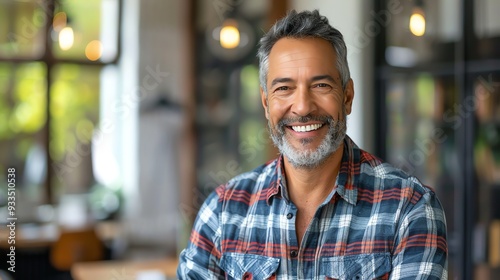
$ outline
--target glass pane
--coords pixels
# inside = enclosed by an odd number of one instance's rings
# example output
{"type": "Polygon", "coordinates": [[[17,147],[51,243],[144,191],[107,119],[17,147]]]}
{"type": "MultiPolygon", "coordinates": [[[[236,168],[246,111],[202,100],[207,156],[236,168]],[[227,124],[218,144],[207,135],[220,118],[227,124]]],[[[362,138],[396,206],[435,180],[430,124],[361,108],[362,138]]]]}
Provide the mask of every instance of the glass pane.
{"type": "Polygon", "coordinates": [[[389,118],[387,143],[389,160],[405,169],[418,177],[426,183],[432,186],[440,186],[438,175],[444,173],[439,164],[440,149],[445,148],[447,144],[452,144],[454,132],[461,124],[454,117],[453,104],[456,91],[452,79],[438,78],[423,73],[414,78],[398,77],[391,80],[388,93],[387,105],[389,118]]]}
{"type": "Polygon", "coordinates": [[[50,95],[51,99],[50,108],[51,121],[50,132],[50,156],[53,161],[52,171],[54,175],[52,188],[57,195],[63,193],[82,193],[88,191],[94,181],[93,177],[91,155],[91,141],[94,128],[98,122],[99,116],[99,100],[100,74],[101,68],[96,66],[84,66],[65,64],[56,66],[53,71],[53,79],[50,95]]]}
{"type": "Polygon", "coordinates": [[[259,68],[255,65],[247,65],[242,68],[240,75],[241,93],[240,100],[240,104],[245,113],[255,113],[258,115],[263,116],[264,112],[263,110],[259,88],[259,68]]]}
{"type": "Polygon", "coordinates": [[[242,167],[238,161],[237,154],[232,151],[233,146],[230,139],[234,136],[232,130],[225,127],[200,127],[198,130],[198,163],[197,172],[199,189],[203,195],[199,197],[201,200],[218,186],[225,183],[235,176],[242,172],[242,167]]]}
{"type": "Polygon", "coordinates": [[[473,59],[500,59],[500,17],[498,17],[498,12],[500,8],[500,1],[492,0],[478,0],[474,2],[474,23],[475,43],[476,45],[469,49],[469,56],[473,59]]]}
{"type": "Polygon", "coordinates": [[[269,160],[269,156],[268,147],[272,145],[265,121],[260,119],[244,118],[240,125],[239,133],[240,137],[239,150],[240,160],[243,171],[249,171],[266,162],[269,160]]]}
{"type": "Polygon", "coordinates": [[[474,3],[474,30],[477,37],[481,38],[485,38],[500,37],[500,17],[498,17],[498,12],[500,9],[500,1],[494,0],[475,0],[474,3]]]}
{"type": "Polygon", "coordinates": [[[46,176],[46,157],[44,140],[45,134],[44,126],[46,122],[46,66],[40,63],[12,64],[0,63],[0,169],[1,179],[0,205],[4,206],[6,202],[6,170],[11,167],[16,168],[16,189],[18,193],[16,200],[26,198],[30,200],[36,200],[40,198],[41,188],[44,184],[46,176]]]}
{"type": "Polygon", "coordinates": [[[46,1],[26,0],[22,1],[18,0],[0,0],[0,58],[37,58],[41,56],[45,49],[44,29],[47,18],[47,14],[46,1]]]}
{"type": "Polygon", "coordinates": [[[109,62],[115,58],[117,51],[118,19],[118,0],[92,0],[84,1],[60,0],[54,16],[52,40],[54,40],[53,49],[56,57],[61,58],[109,62]]]}
{"type": "Polygon", "coordinates": [[[243,171],[249,171],[269,160],[269,153],[268,149],[272,144],[268,133],[266,120],[260,97],[258,69],[257,65],[245,65],[240,72],[240,92],[241,120],[239,124],[239,136],[240,142],[238,148],[239,158],[243,171]]]}
{"type": "Polygon", "coordinates": [[[398,167],[417,177],[425,184],[435,189],[446,213],[448,229],[450,258],[449,265],[449,272],[451,277],[457,268],[455,254],[458,248],[454,247],[452,241],[459,233],[458,225],[455,225],[456,215],[455,195],[457,182],[453,181],[458,177],[458,163],[457,144],[455,143],[456,131],[464,124],[464,120],[458,112],[465,110],[456,100],[458,94],[453,76],[435,77],[425,72],[411,75],[395,74],[388,81],[388,87],[386,104],[388,117],[386,144],[388,161],[398,167]]]}
{"type": "Polygon", "coordinates": [[[387,26],[386,33],[387,41],[386,56],[386,60],[389,65],[401,67],[411,67],[422,64],[424,62],[452,62],[455,58],[454,53],[455,51],[454,44],[460,40],[461,36],[461,32],[460,1],[451,0],[433,1],[435,0],[402,1],[398,1],[386,0],[386,9],[376,14],[372,25],[366,24],[363,36],[374,34],[374,30],[381,28],[377,25],[387,26]]]}
{"type": "Polygon", "coordinates": [[[477,248],[474,260],[475,264],[475,273],[476,279],[500,279],[500,208],[498,204],[500,200],[500,72],[478,75],[475,79],[474,92],[475,115],[477,123],[477,128],[475,132],[474,151],[474,161],[476,178],[477,218],[473,248],[477,248]]]}

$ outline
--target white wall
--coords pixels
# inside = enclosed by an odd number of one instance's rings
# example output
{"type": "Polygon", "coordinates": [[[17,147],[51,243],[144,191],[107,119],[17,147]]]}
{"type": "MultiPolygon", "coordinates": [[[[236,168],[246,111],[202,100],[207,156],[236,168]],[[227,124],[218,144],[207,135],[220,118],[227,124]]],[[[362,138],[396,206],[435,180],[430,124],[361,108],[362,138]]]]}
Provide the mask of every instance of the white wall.
{"type": "Polygon", "coordinates": [[[123,190],[125,198],[125,206],[124,213],[126,217],[135,210],[135,201],[126,199],[129,197],[135,197],[137,193],[138,178],[137,141],[137,126],[138,106],[137,102],[132,101],[132,92],[126,89],[132,89],[138,85],[139,42],[137,38],[139,34],[139,12],[140,2],[137,0],[124,0],[123,5],[122,28],[121,33],[123,34],[121,43],[122,49],[119,66],[121,75],[121,86],[120,93],[117,98],[118,106],[110,105],[116,107],[123,106],[124,109],[117,113],[116,119],[119,124],[119,136],[116,140],[115,145],[120,146],[122,156],[118,160],[120,167],[120,172],[123,177],[123,190]]]}
{"type": "Polygon", "coordinates": [[[124,8],[122,50],[120,65],[122,72],[121,106],[128,116],[121,119],[122,123],[123,165],[125,200],[126,204],[124,213],[126,232],[130,245],[151,246],[165,253],[176,253],[179,227],[182,225],[179,210],[181,182],[179,167],[179,147],[182,141],[183,111],[184,97],[190,93],[184,88],[188,73],[187,62],[189,54],[187,44],[188,32],[186,23],[188,15],[188,2],[172,0],[124,0],[124,8]],[[161,98],[179,107],[165,106],[158,103],[161,98]]]}
{"type": "Polygon", "coordinates": [[[290,8],[298,11],[318,9],[320,13],[328,18],[331,25],[339,30],[343,35],[347,45],[348,51],[348,61],[350,68],[351,77],[354,82],[355,94],[352,113],[348,118],[348,135],[361,147],[366,150],[374,152],[374,141],[375,137],[373,128],[374,124],[373,119],[374,106],[373,69],[373,50],[374,46],[373,33],[371,31],[370,12],[373,10],[371,1],[361,0],[312,0],[308,1],[298,0],[291,0],[290,8]]]}

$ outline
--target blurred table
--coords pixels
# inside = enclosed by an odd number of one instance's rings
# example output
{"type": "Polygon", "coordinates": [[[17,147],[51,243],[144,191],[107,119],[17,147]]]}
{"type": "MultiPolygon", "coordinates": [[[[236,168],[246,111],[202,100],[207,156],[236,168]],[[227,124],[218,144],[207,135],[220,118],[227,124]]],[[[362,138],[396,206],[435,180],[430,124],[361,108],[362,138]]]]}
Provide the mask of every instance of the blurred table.
{"type": "MultiPolygon", "coordinates": [[[[58,239],[59,235],[59,230],[56,224],[45,224],[41,225],[37,224],[16,224],[16,229],[15,242],[14,246],[17,248],[29,248],[44,247],[48,247],[58,239]]],[[[10,233],[10,229],[3,225],[0,229],[0,237],[2,241],[0,244],[0,248],[9,248],[10,246],[7,241],[10,233]]]]}
{"type": "Polygon", "coordinates": [[[96,280],[107,279],[134,280],[139,272],[151,270],[156,270],[160,271],[169,279],[176,279],[176,271],[178,264],[178,260],[175,258],[168,258],[166,259],[144,261],[105,261],[81,263],[77,263],[72,267],[71,272],[72,277],[76,280],[96,280]]]}
{"type": "MultiPolygon", "coordinates": [[[[28,248],[49,247],[58,240],[60,233],[63,229],[55,223],[49,223],[45,224],[16,224],[15,244],[16,248],[28,248]]],[[[97,234],[102,241],[112,240],[118,237],[123,231],[121,224],[119,222],[111,221],[102,221],[90,226],[95,228],[97,234]]],[[[10,229],[4,225],[0,227],[0,247],[1,248],[7,249],[11,246],[7,241],[10,233],[10,229]]]]}

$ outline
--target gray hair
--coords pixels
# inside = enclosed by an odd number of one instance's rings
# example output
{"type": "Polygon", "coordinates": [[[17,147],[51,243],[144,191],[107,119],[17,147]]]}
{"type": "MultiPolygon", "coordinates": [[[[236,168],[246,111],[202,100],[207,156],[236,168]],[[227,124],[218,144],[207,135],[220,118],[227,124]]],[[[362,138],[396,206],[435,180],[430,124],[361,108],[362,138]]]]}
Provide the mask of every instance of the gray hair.
{"type": "Polygon", "coordinates": [[[261,38],[257,56],[259,59],[259,74],[260,84],[267,96],[267,78],[269,67],[269,55],[273,46],[279,39],[286,38],[320,38],[329,41],[336,52],[336,65],[340,75],[343,89],[345,88],[350,78],[350,73],[347,60],[347,48],[342,35],[339,31],[330,25],[326,17],[320,15],[318,10],[310,11],[305,11],[298,13],[293,9],[283,18],[276,22],[270,30],[261,38]]]}

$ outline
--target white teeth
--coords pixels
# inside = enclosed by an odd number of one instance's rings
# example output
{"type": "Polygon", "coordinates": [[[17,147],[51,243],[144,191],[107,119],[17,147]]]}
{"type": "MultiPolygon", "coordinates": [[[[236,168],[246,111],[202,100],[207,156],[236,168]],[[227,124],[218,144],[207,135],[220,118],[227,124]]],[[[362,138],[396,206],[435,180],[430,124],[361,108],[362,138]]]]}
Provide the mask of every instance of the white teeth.
{"type": "Polygon", "coordinates": [[[316,130],[323,126],[323,124],[312,124],[314,125],[298,126],[292,126],[292,128],[294,131],[301,132],[306,132],[316,130]]]}

